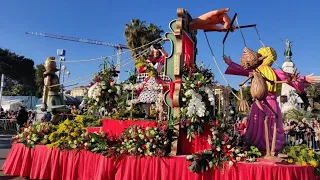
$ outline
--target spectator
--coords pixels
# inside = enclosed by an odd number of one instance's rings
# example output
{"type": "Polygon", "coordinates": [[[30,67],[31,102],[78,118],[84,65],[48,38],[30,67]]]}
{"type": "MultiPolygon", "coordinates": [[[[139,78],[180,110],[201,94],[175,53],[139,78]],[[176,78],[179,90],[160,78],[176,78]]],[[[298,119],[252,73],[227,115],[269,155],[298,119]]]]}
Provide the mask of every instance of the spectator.
{"type": "Polygon", "coordinates": [[[52,117],[51,113],[47,111],[46,115],[45,113],[42,119],[43,122],[50,122],[52,118],[52,117]]]}
{"type": "Polygon", "coordinates": [[[18,128],[19,128],[23,127],[26,122],[27,124],[28,118],[28,113],[23,106],[20,106],[18,114],[16,118],[17,120],[18,128]]]}

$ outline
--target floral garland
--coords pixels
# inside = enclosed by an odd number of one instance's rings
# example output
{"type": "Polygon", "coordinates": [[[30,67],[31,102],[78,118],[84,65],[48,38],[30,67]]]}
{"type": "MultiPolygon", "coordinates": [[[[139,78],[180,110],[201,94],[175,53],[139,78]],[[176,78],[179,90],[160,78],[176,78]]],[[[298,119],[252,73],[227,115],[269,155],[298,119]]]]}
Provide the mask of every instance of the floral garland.
{"type": "Polygon", "coordinates": [[[187,156],[187,160],[192,162],[189,167],[189,171],[196,172],[206,171],[212,168],[218,168],[223,167],[226,162],[229,166],[233,166],[236,163],[240,161],[247,161],[252,162],[256,161],[256,158],[262,155],[260,151],[255,147],[251,146],[249,151],[245,151],[240,148],[235,148],[238,134],[234,134],[233,130],[233,126],[224,124],[223,123],[219,124],[218,121],[213,121],[212,124],[211,133],[208,137],[208,142],[211,147],[210,149],[187,156]]]}
{"type": "Polygon", "coordinates": [[[214,94],[214,89],[212,88],[212,84],[213,80],[210,78],[206,78],[205,74],[199,73],[195,73],[190,77],[186,77],[182,85],[183,86],[182,91],[182,98],[183,104],[181,108],[181,112],[180,123],[181,127],[186,129],[188,139],[194,138],[196,134],[201,134],[203,130],[203,125],[209,123],[214,119],[215,119],[214,114],[215,99],[214,94]]]}
{"type": "Polygon", "coordinates": [[[35,123],[28,126],[26,126],[22,131],[21,129],[15,137],[13,137],[13,142],[16,143],[23,143],[25,146],[33,148],[36,146],[34,145],[44,145],[50,142],[49,139],[49,134],[50,134],[56,130],[56,127],[50,123],[35,123]]]}
{"type": "Polygon", "coordinates": [[[116,108],[116,104],[117,102],[118,96],[120,93],[120,89],[114,82],[112,78],[112,70],[110,69],[106,69],[98,73],[91,84],[91,86],[88,91],[88,95],[89,113],[93,114],[98,110],[102,115],[111,116],[112,111],[116,108]]]}
{"type": "Polygon", "coordinates": [[[139,126],[132,126],[126,129],[122,136],[122,143],[121,154],[126,154],[138,156],[166,156],[170,152],[171,140],[170,130],[164,125],[159,124],[159,126],[157,127],[148,127],[144,129],[139,126]]]}
{"type": "Polygon", "coordinates": [[[320,163],[319,165],[320,159],[320,153],[316,152],[313,150],[307,147],[307,145],[298,145],[294,146],[286,146],[283,151],[284,153],[288,155],[288,157],[285,161],[291,164],[296,164],[304,166],[306,166],[310,165],[316,168],[316,170],[320,172],[320,163]]]}

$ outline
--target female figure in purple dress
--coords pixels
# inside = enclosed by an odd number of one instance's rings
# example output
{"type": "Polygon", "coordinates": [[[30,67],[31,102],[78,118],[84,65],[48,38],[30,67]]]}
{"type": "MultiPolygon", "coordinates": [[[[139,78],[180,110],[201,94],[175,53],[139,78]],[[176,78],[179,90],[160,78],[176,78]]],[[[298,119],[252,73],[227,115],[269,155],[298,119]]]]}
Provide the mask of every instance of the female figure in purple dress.
{"type": "MultiPolygon", "coordinates": [[[[255,102],[251,105],[251,109],[248,121],[245,135],[251,144],[263,151],[266,150],[266,143],[265,138],[264,123],[265,115],[268,116],[269,143],[272,144],[274,122],[276,121],[275,115],[270,111],[266,105],[262,102],[264,113],[260,110],[255,102]]],[[[263,47],[258,50],[258,53],[262,56],[266,56],[262,64],[258,68],[262,75],[273,82],[278,81],[287,81],[287,77],[291,75],[282,71],[271,68],[272,65],[277,58],[277,55],[274,49],[270,47],[263,47]]],[[[268,95],[266,99],[271,106],[273,110],[277,113],[278,117],[276,136],[275,152],[280,151],[285,143],[284,128],[283,130],[282,116],[280,108],[276,99],[276,83],[271,83],[267,81],[268,91],[268,95]]],[[[306,83],[314,84],[320,82],[320,77],[311,74],[306,76],[302,76],[296,81],[288,84],[293,87],[297,90],[303,92],[306,83]]],[[[246,70],[239,65],[233,62],[230,57],[224,57],[224,60],[228,67],[224,74],[229,74],[243,76],[249,76],[249,70],[246,70]]]]}

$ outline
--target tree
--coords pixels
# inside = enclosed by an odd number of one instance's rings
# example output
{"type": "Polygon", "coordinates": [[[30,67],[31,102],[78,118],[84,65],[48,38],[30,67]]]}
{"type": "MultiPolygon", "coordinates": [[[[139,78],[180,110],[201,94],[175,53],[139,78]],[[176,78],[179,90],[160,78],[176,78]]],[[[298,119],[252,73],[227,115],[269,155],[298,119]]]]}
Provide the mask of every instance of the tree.
{"type": "Polygon", "coordinates": [[[151,23],[151,24],[146,25],[146,22],[138,19],[132,19],[130,23],[125,25],[125,30],[124,35],[126,39],[126,43],[131,52],[132,57],[135,58],[143,51],[150,47],[152,45],[139,48],[140,47],[149,43],[161,37],[161,35],[164,31],[159,27],[161,26],[157,26],[151,23]]]}
{"type": "Polygon", "coordinates": [[[35,79],[35,73],[34,64],[33,60],[23,57],[25,56],[20,56],[8,50],[0,48],[0,74],[5,74],[6,78],[5,77],[5,82],[6,86],[4,88],[4,94],[13,95],[30,95],[30,93],[35,92],[36,88],[35,79]]]}
{"type": "Polygon", "coordinates": [[[287,111],[289,112],[284,113],[284,118],[283,118],[284,120],[287,119],[299,122],[303,120],[304,117],[305,119],[305,115],[306,115],[304,111],[296,109],[292,109],[292,110],[287,111]]]}
{"type": "Polygon", "coordinates": [[[308,87],[307,90],[307,94],[312,100],[312,108],[316,107],[315,106],[315,102],[318,102],[316,101],[320,99],[320,97],[319,99],[320,95],[319,89],[316,85],[312,85],[308,87]]]}
{"type": "Polygon", "coordinates": [[[37,89],[37,93],[38,97],[42,97],[44,84],[43,75],[43,74],[45,70],[45,68],[43,64],[38,64],[36,67],[35,82],[36,80],[37,89]]]}

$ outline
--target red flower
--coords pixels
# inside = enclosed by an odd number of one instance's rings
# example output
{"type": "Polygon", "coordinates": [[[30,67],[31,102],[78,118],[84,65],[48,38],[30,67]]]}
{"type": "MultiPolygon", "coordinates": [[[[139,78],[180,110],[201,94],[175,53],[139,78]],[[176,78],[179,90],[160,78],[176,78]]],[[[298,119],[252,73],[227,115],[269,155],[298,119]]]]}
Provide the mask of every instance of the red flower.
{"type": "Polygon", "coordinates": [[[218,127],[219,125],[217,120],[213,120],[213,125],[214,127],[218,127]]]}
{"type": "Polygon", "coordinates": [[[142,149],[146,150],[147,148],[145,144],[144,146],[143,144],[142,149]]]}
{"type": "Polygon", "coordinates": [[[41,131],[40,130],[38,134],[43,135],[44,134],[42,130],[41,131]]]}
{"type": "Polygon", "coordinates": [[[190,124],[190,120],[187,120],[186,123],[186,125],[189,125],[190,124]]]}
{"type": "Polygon", "coordinates": [[[197,84],[198,88],[202,87],[201,86],[201,84],[200,80],[197,84]]]}
{"type": "Polygon", "coordinates": [[[224,138],[223,138],[226,143],[229,139],[229,137],[228,136],[224,136],[224,138]]]}
{"type": "Polygon", "coordinates": [[[114,151],[112,149],[108,149],[109,154],[110,153],[114,151]]]}

